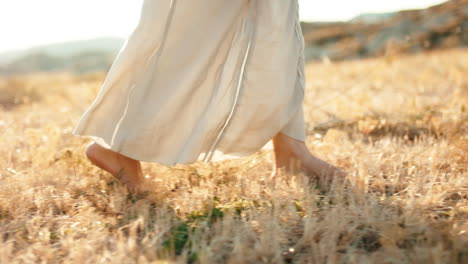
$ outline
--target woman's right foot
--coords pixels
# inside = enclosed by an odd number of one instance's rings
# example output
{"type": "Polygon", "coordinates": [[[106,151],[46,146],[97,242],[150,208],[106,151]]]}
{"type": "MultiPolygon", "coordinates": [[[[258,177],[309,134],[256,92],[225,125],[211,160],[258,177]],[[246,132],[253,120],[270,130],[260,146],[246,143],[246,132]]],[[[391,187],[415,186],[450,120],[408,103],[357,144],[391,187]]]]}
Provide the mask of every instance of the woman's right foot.
{"type": "MultiPolygon", "coordinates": [[[[295,139],[280,133],[273,138],[275,156],[276,168],[285,170],[286,172],[295,173],[299,171],[303,172],[314,180],[315,180],[323,187],[327,188],[335,178],[337,180],[342,180],[346,177],[346,172],[318,158],[311,154],[304,142],[295,139]]],[[[275,169],[273,176],[277,173],[275,169]]]]}
{"type": "Polygon", "coordinates": [[[129,158],[111,150],[104,148],[97,144],[98,143],[93,142],[87,146],[86,155],[91,162],[98,167],[110,173],[117,178],[121,182],[126,185],[129,192],[133,193],[137,193],[141,192],[142,183],[144,179],[140,161],[129,158]]]}

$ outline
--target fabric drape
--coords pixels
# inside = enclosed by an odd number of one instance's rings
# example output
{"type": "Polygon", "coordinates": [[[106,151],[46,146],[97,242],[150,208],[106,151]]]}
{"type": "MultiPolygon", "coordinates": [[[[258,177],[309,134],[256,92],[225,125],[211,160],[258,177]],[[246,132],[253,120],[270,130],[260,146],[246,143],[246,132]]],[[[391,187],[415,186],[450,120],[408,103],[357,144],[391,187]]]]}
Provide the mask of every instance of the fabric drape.
{"type": "Polygon", "coordinates": [[[102,146],[138,160],[169,165],[192,163],[198,161],[213,161],[250,155],[261,149],[279,132],[302,141],[305,137],[303,105],[305,83],[304,76],[304,42],[300,26],[297,0],[144,0],[139,21],[119,52],[94,100],[78,121],[72,134],[87,136],[102,146]]]}

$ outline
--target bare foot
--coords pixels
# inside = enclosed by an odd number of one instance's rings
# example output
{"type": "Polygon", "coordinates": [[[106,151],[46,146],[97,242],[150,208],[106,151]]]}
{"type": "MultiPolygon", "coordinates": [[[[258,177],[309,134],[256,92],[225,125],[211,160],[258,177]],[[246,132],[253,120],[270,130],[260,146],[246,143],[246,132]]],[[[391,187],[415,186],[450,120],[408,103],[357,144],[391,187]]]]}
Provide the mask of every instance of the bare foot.
{"type": "Polygon", "coordinates": [[[87,146],[86,155],[91,162],[98,167],[110,173],[114,176],[121,182],[126,185],[127,188],[130,193],[141,193],[142,189],[142,184],[144,179],[140,162],[108,149],[102,147],[94,142],[87,146]]]}
{"type": "Polygon", "coordinates": [[[333,180],[345,180],[346,172],[337,167],[326,162],[311,154],[304,142],[294,139],[279,132],[273,139],[276,167],[275,171],[272,176],[276,175],[276,169],[282,168],[287,172],[294,173],[303,172],[313,180],[316,181],[321,189],[328,189],[333,180]]]}

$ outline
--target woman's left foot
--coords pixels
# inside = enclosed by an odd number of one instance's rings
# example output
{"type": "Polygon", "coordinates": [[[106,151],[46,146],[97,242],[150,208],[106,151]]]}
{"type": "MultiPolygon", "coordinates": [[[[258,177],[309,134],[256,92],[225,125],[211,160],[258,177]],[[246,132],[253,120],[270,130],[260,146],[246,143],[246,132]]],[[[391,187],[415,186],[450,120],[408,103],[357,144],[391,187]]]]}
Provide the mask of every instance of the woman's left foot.
{"type": "Polygon", "coordinates": [[[86,154],[88,158],[93,164],[102,169],[110,173],[126,186],[128,191],[132,193],[140,193],[142,190],[142,184],[144,179],[140,161],[129,158],[111,150],[104,148],[95,143],[91,143],[86,150],[86,154]]]}

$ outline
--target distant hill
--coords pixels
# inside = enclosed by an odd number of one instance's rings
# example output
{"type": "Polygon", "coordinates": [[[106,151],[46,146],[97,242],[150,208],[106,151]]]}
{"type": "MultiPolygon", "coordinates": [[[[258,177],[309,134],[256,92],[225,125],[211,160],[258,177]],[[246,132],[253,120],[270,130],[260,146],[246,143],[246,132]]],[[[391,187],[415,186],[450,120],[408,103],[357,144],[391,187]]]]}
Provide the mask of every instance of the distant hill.
{"type": "Polygon", "coordinates": [[[0,74],[25,73],[38,71],[70,70],[76,72],[85,72],[99,70],[107,70],[118,52],[124,43],[124,39],[118,38],[95,38],[97,39],[82,40],[59,43],[35,47],[30,49],[0,53],[0,74]]]}
{"type": "MultiPolygon", "coordinates": [[[[468,0],[451,0],[442,4],[420,10],[409,10],[392,13],[374,14],[363,14],[347,22],[331,22],[301,23],[303,33],[306,44],[305,53],[307,60],[319,60],[326,58],[333,60],[344,60],[399,53],[412,53],[426,50],[468,46],[468,0]]],[[[68,42],[36,47],[31,49],[0,54],[0,75],[32,72],[39,71],[70,71],[81,73],[96,71],[108,71],[116,55],[124,43],[124,39],[114,38],[98,38],[94,39],[68,42]]]]}
{"type": "Polygon", "coordinates": [[[380,23],[392,17],[397,13],[393,12],[391,13],[365,13],[357,16],[349,21],[349,22],[356,23],[380,23]]]}
{"type": "Polygon", "coordinates": [[[306,44],[306,59],[311,60],[318,60],[325,57],[334,60],[351,59],[399,53],[411,53],[434,49],[468,46],[468,0],[451,0],[439,5],[420,10],[408,10],[394,13],[378,14],[364,14],[348,22],[326,23],[302,23],[302,27],[306,44]]]}

